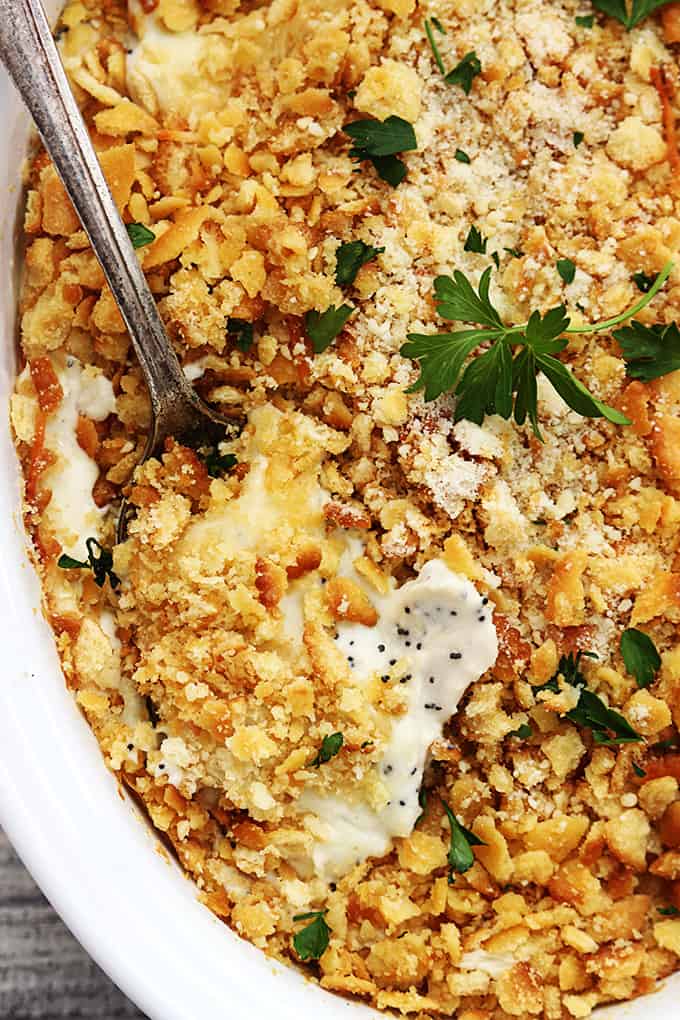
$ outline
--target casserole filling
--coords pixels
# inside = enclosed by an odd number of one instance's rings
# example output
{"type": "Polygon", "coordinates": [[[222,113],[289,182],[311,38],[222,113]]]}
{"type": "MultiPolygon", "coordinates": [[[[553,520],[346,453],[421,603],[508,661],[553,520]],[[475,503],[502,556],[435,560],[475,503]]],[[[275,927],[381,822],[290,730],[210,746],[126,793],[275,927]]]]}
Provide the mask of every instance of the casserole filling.
{"type": "Polygon", "coordinates": [[[633,999],[678,968],[680,953],[680,371],[675,49],[680,29],[674,4],[644,19],[560,0],[422,4],[412,0],[161,1],[146,3],[69,2],[58,30],[63,58],[108,179],[186,376],[233,424],[218,447],[167,444],[163,457],[139,464],[149,426],[149,401],[119,313],[57,176],[41,150],[28,167],[25,274],[21,312],[23,365],[12,401],[12,421],[25,478],[25,520],[68,685],[119,778],[140,800],[213,911],[265,952],[304,967],[324,987],[397,1012],[478,1020],[586,1017],[600,1003],[633,999]],[[115,545],[115,522],[123,494],[136,509],[125,544],[115,545]]]}

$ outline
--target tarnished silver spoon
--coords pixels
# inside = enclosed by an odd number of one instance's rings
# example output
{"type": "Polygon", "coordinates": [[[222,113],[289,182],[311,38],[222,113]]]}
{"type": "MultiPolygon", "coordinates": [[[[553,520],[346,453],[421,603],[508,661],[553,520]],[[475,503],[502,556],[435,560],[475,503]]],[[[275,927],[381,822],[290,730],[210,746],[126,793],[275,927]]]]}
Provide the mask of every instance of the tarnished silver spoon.
{"type": "MultiPolygon", "coordinates": [[[[100,263],[127,328],[148,388],[151,404],[151,426],[142,460],[160,453],[168,436],[194,447],[201,438],[215,443],[216,427],[223,429],[230,424],[201,400],[186,379],[168,337],[126,229],[120,217],[79,110],[72,93],[40,0],[0,0],[0,57],[35,122],[42,139],[85,230],[100,263]]],[[[124,501],[118,524],[118,541],[125,540],[130,512],[124,501]]]]}

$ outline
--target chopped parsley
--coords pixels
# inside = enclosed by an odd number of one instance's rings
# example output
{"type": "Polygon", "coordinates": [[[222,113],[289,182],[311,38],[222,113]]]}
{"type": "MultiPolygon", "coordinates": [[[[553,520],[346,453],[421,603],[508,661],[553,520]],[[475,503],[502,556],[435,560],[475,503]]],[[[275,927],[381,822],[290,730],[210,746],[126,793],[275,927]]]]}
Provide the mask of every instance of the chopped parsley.
{"type": "Polygon", "coordinates": [[[438,68],[442,75],[446,77],[447,72],[431,27],[433,26],[439,30],[441,34],[445,34],[439,22],[435,23],[435,19],[429,19],[425,18],[424,24],[426,35],[438,68]]]}
{"type": "Polygon", "coordinates": [[[662,908],[657,908],[660,915],[665,916],[680,916],[680,909],[673,905],[662,908]]]}
{"type": "Polygon", "coordinates": [[[464,251],[481,254],[485,254],[487,250],[487,240],[474,225],[470,227],[464,246],[464,251]]]}
{"type": "Polygon", "coordinates": [[[648,274],[640,271],[633,274],[632,278],[638,288],[642,293],[646,293],[650,290],[654,283],[656,278],[654,275],[648,274]]]}
{"type": "Polygon", "coordinates": [[[641,778],[645,778],[647,774],[645,770],[634,762],[632,766],[634,772],[637,777],[641,778]]]}
{"type": "Polygon", "coordinates": [[[446,802],[442,802],[450,827],[450,845],[447,857],[449,868],[449,884],[453,884],[455,872],[462,874],[469,870],[474,863],[474,856],[471,847],[487,845],[473,833],[460,824],[446,802]]]}
{"type": "Polygon", "coordinates": [[[451,71],[447,71],[432,29],[436,28],[442,35],[446,33],[437,18],[426,18],[424,22],[425,32],[437,66],[447,85],[459,85],[467,95],[470,92],[474,78],[482,72],[481,63],[478,58],[475,51],[468,52],[451,71]]]}
{"type": "Polygon", "coordinates": [[[481,62],[477,56],[475,51],[471,51],[466,54],[454,68],[445,75],[445,82],[450,85],[459,85],[467,95],[471,90],[473,82],[475,77],[481,74],[482,70],[481,62]]]}
{"type": "Polygon", "coordinates": [[[205,459],[205,464],[209,476],[215,478],[220,476],[230,471],[238,462],[236,455],[232,453],[220,454],[218,449],[214,449],[205,459]]]}
{"type": "Polygon", "coordinates": [[[576,707],[566,713],[566,718],[577,725],[591,730],[594,742],[599,745],[610,746],[627,743],[641,742],[643,739],[620,713],[607,707],[600,697],[586,687],[586,679],[580,668],[580,663],[583,656],[593,657],[591,653],[579,652],[575,655],[571,653],[560,658],[557,671],[547,683],[535,689],[536,693],[547,689],[559,694],[560,689],[559,678],[562,677],[564,681],[579,690],[579,698],[576,707]]]}
{"type": "Polygon", "coordinates": [[[659,8],[673,2],[673,0],[634,0],[629,4],[624,0],[593,0],[593,4],[597,9],[619,21],[629,31],[645,18],[659,8]]]}
{"type": "Polygon", "coordinates": [[[563,281],[567,284],[572,283],[575,277],[576,267],[574,263],[569,259],[564,258],[557,261],[556,266],[558,272],[563,281]]]}
{"type": "Polygon", "coordinates": [[[323,954],[329,945],[330,929],[325,921],[324,916],[327,911],[321,910],[295,915],[292,920],[298,921],[311,919],[311,923],[299,931],[293,938],[293,945],[298,956],[303,962],[309,960],[318,960],[323,954]]]}
{"type": "Polygon", "coordinates": [[[523,251],[515,248],[505,247],[504,250],[506,252],[512,257],[518,259],[522,258],[524,255],[523,251]]]}
{"type": "Polygon", "coordinates": [[[66,554],[62,554],[57,561],[57,567],[64,569],[91,569],[96,584],[101,588],[108,577],[111,586],[114,590],[120,583],[120,578],[113,572],[113,556],[111,551],[105,548],[93,537],[88,537],[85,542],[88,555],[86,562],[76,559],[66,554]]]}
{"type": "Polygon", "coordinates": [[[509,737],[513,737],[519,739],[527,739],[532,736],[533,732],[532,727],[527,724],[522,724],[515,730],[511,731],[506,735],[509,737]]]}
{"type": "Polygon", "coordinates": [[[358,120],[344,125],[343,131],[353,139],[354,144],[350,150],[350,156],[360,161],[367,160],[372,163],[379,176],[393,187],[397,187],[405,177],[407,172],[406,164],[395,154],[417,149],[417,142],[413,126],[405,120],[392,114],[383,121],[367,119],[358,120]]]}
{"type": "Polygon", "coordinates": [[[336,251],[336,268],[335,279],[338,286],[347,286],[353,284],[360,269],[363,265],[373,260],[384,251],[385,247],[374,247],[360,240],[340,244],[336,251]]]}
{"type": "Polygon", "coordinates": [[[433,16],[430,19],[432,24],[437,30],[441,34],[446,34],[446,31],[437,17],[433,16]]]}
{"type": "Polygon", "coordinates": [[[639,688],[643,688],[650,685],[661,665],[661,658],[651,638],[643,632],[634,628],[629,628],[622,633],[620,641],[620,649],[627,671],[635,677],[639,688]]]}
{"type": "Polygon", "coordinates": [[[470,164],[471,162],[470,158],[466,152],[458,148],[455,152],[454,157],[457,161],[466,164],[470,164]]]}
{"type": "Polygon", "coordinates": [[[321,353],[326,350],[342,330],[345,324],[355,309],[351,306],[344,304],[338,307],[331,306],[323,313],[313,310],[307,312],[305,316],[305,328],[307,335],[311,341],[315,353],[321,353]]]}
{"type": "Polygon", "coordinates": [[[249,351],[253,343],[254,335],[254,328],[252,322],[238,318],[232,317],[227,318],[227,334],[232,337],[237,348],[245,353],[249,351]]]}
{"type": "Polygon", "coordinates": [[[322,740],[321,746],[315,758],[308,764],[317,768],[322,764],[326,763],[339,753],[344,741],[342,732],[337,732],[325,737],[322,740]]]}
{"type": "Polygon", "coordinates": [[[581,131],[573,131],[573,143],[575,148],[578,148],[584,139],[584,133],[581,131]]]}
{"type": "Polygon", "coordinates": [[[648,381],[661,377],[680,368],[680,330],[675,322],[668,325],[658,324],[648,327],[635,320],[631,324],[616,331],[613,335],[621,347],[623,357],[626,362],[626,373],[629,378],[648,381]]]}
{"type": "Polygon", "coordinates": [[[666,752],[680,747],[680,736],[676,734],[666,739],[659,741],[652,745],[651,750],[656,753],[663,754],[666,752]]]}
{"type": "Polygon", "coordinates": [[[575,18],[575,22],[579,27],[588,28],[592,28],[594,24],[594,15],[577,15],[575,18]]]}
{"type": "Polygon", "coordinates": [[[134,249],[138,249],[152,243],[156,237],[155,233],[144,225],[138,222],[133,222],[125,225],[134,249]]]}

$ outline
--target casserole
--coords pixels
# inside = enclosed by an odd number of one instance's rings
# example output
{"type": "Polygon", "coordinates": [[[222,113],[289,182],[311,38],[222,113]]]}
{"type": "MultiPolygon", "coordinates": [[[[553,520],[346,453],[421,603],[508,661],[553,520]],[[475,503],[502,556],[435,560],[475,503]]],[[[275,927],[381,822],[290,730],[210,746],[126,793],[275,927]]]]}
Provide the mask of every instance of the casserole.
{"type": "MultiPolygon", "coordinates": [[[[193,900],[192,890],[160,857],[149,852],[149,837],[138,823],[132,806],[117,799],[113,780],[105,773],[94,745],[62,685],[49,633],[39,619],[37,587],[21,554],[20,531],[8,531],[2,573],[4,602],[9,623],[5,649],[10,662],[9,681],[3,691],[2,751],[3,805],[8,831],[52,900],[91,952],[152,1017],[222,1016],[237,1009],[266,1009],[283,998],[285,1012],[307,1008],[334,1011],[358,1008],[305,987],[299,976],[284,972],[230,934],[193,900]],[[240,980],[235,989],[230,981],[230,1001],[226,1006],[222,977],[226,953],[240,980]],[[158,937],[172,931],[172,940],[158,937]],[[277,979],[269,978],[274,966],[277,979]]],[[[14,299],[8,286],[2,297],[5,359],[2,378],[6,396],[13,373],[10,355],[14,299]]],[[[18,176],[10,155],[22,151],[25,135],[19,126],[7,147],[6,185],[18,176]]],[[[3,235],[8,257],[12,253],[14,192],[7,204],[3,235]]],[[[4,496],[5,521],[18,511],[16,476],[4,496]]],[[[647,1014],[649,999],[617,1013],[641,1018],[647,1014]]],[[[8,470],[13,464],[8,435],[3,436],[3,453],[8,470]]],[[[10,124],[16,123],[10,107],[14,97],[3,96],[3,110],[10,124]]],[[[671,983],[656,1001],[673,1001],[671,983]]]]}

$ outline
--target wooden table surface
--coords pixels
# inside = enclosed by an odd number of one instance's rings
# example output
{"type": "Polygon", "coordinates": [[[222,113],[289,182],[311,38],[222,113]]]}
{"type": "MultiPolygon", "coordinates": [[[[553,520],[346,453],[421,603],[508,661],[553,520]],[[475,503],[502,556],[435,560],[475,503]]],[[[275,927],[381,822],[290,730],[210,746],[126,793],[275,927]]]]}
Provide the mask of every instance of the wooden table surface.
{"type": "Polygon", "coordinates": [[[112,983],[89,957],[58,918],[16,856],[6,838],[0,829],[0,1020],[145,1020],[144,1016],[112,983]]]}

